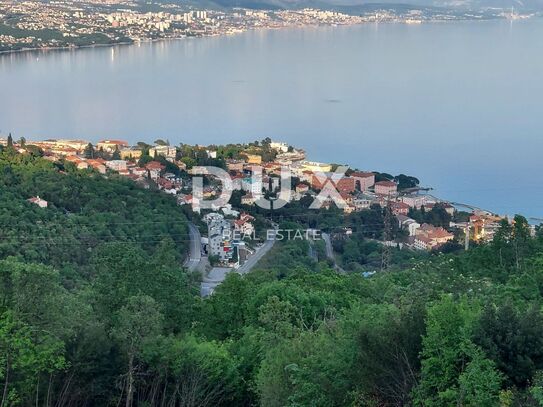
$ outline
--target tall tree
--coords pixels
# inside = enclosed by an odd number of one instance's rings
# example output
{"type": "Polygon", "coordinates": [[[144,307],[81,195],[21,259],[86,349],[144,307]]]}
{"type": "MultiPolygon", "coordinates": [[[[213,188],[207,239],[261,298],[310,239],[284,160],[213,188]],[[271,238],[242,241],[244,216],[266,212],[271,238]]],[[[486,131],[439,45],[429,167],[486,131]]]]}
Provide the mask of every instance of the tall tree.
{"type": "Polygon", "coordinates": [[[118,145],[116,145],[115,148],[114,152],[112,154],[112,159],[115,160],[120,160],[121,158],[121,157],[118,145]]]}
{"type": "Polygon", "coordinates": [[[517,311],[510,302],[497,307],[490,305],[484,310],[474,329],[473,341],[484,349],[489,358],[493,360],[507,378],[508,384],[523,388],[528,385],[536,370],[543,369],[543,317],[538,306],[531,307],[526,311],[517,311]]]}
{"type": "Polygon", "coordinates": [[[426,324],[426,334],[423,338],[423,349],[421,353],[421,376],[419,384],[414,393],[415,404],[419,406],[444,407],[456,404],[458,397],[458,378],[467,361],[465,349],[469,344],[469,329],[472,318],[471,311],[465,301],[459,303],[450,296],[443,296],[441,300],[429,308],[426,324]]]}
{"type": "Polygon", "coordinates": [[[88,143],[84,150],[84,157],[87,159],[94,159],[95,155],[95,151],[93,146],[92,143],[88,143]]]}
{"type": "Polygon", "coordinates": [[[127,360],[126,394],[125,407],[131,407],[133,404],[133,398],[135,390],[135,375],[137,368],[137,363],[146,341],[156,337],[160,332],[162,321],[162,316],[156,303],[151,297],[145,296],[135,296],[129,298],[126,305],[121,308],[117,315],[117,323],[112,330],[112,336],[120,343],[124,350],[127,360]]]}
{"type": "Polygon", "coordinates": [[[499,405],[499,401],[502,378],[501,374],[496,369],[494,363],[485,357],[483,352],[475,346],[471,345],[465,350],[470,360],[460,375],[458,381],[458,397],[456,405],[470,407],[493,407],[499,405]]]}

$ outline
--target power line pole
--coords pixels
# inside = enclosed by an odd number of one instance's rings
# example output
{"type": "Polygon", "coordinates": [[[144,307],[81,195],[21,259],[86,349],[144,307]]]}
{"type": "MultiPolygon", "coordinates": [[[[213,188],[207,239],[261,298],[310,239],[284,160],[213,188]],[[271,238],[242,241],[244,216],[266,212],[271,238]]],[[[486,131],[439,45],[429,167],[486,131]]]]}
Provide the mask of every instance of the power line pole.
{"type": "Polygon", "coordinates": [[[470,242],[470,224],[468,223],[465,229],[465,251],[467,251],[469,250],[470,242]]]}

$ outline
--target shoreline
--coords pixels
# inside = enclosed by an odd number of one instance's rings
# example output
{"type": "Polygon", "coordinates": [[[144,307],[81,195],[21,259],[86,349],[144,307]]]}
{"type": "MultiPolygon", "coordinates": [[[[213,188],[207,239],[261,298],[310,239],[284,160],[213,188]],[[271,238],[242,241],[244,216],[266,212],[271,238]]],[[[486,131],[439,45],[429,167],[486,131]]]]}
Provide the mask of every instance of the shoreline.
{"type": "Polygon", "coordinates": [[[139,43],[153,43],[182,40],[195,38],[224,37],[246,33],[251,31],[272,30],[297,29],[314,28],[324,27],[333,28],[364,25],[367,24],[399,24],[409,26],[417,26],[434,23],[476,22],[482,22],[502,20],[498,18],[478,19],[467,19],[441,20],[437,20],[420,21],[415,24],[409,21],[393,21],[371,22],[360,22],[348,24],[326,24],[296,25],[276,27],[253,27],[246,29],[240,29],[236,32],[189,36],[170,37],[150,39],[145,39],[104,44],[94,44],[71,46],[48,47],[34,48],[25,48],[0,51],[0,57],[12,54],[37,53],[46,53],[60,51],[73,51],[85,49],[102,48],[112,48],[116,46],[126,46],[135,45],[139,43]]]}

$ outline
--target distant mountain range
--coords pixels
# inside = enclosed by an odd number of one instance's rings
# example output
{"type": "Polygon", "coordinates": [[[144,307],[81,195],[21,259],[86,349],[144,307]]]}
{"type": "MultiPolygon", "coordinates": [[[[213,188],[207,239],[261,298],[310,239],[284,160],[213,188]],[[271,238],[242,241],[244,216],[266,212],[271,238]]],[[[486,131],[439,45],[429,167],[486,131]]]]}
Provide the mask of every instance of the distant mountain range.
{"type": "MultiPolygon", "coordinates": [[[[518,11],[543,11],[543,0],[408,0],[401,4],[398,4],[398,0],[381,0],[377,3],[373,0],[189,0],[189,3],[203,7],[212,7],[227,8],[238,7],[258,9],[294,9],[307,7],[342,10],[346,12],[358,12],[358,10],[381,8],[409,8],[414,6],[419,7],[431,7],[453,9],[468,9],[479,10],[491,8],[511,9],[512,7],[518,11]]],[[[187,5],[187,0],[173,0],[174,2],[182,2],[187,5]]],[[[163,0],[171,3],[171,0],[163,0]]]]}

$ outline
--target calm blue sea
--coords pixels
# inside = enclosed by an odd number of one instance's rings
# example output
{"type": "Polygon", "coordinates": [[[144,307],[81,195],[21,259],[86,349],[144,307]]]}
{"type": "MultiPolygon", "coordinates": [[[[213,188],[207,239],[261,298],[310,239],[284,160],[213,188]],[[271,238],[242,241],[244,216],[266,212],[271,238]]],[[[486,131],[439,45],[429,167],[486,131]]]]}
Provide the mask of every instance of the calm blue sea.
{"type": "Polygon", "coordinates": [[[361,169],[416,175],[440,197],[472,204],[504,214],[520,213],[543,218],[543,180],[541,176],[543,145],[543,19],[515,22],[504,21],[437,23],[413,26],[389,24],[250,32],[232,37],[193,39],[110,48],[5,55],[0,57],[0,133],[12,132],[14,137],[39,138],[124,138],[130,141],[168,139],[173,143],[219,143],[247,141],[269,137],[306,148],[311,159],[345,163],[361,169]]]}

